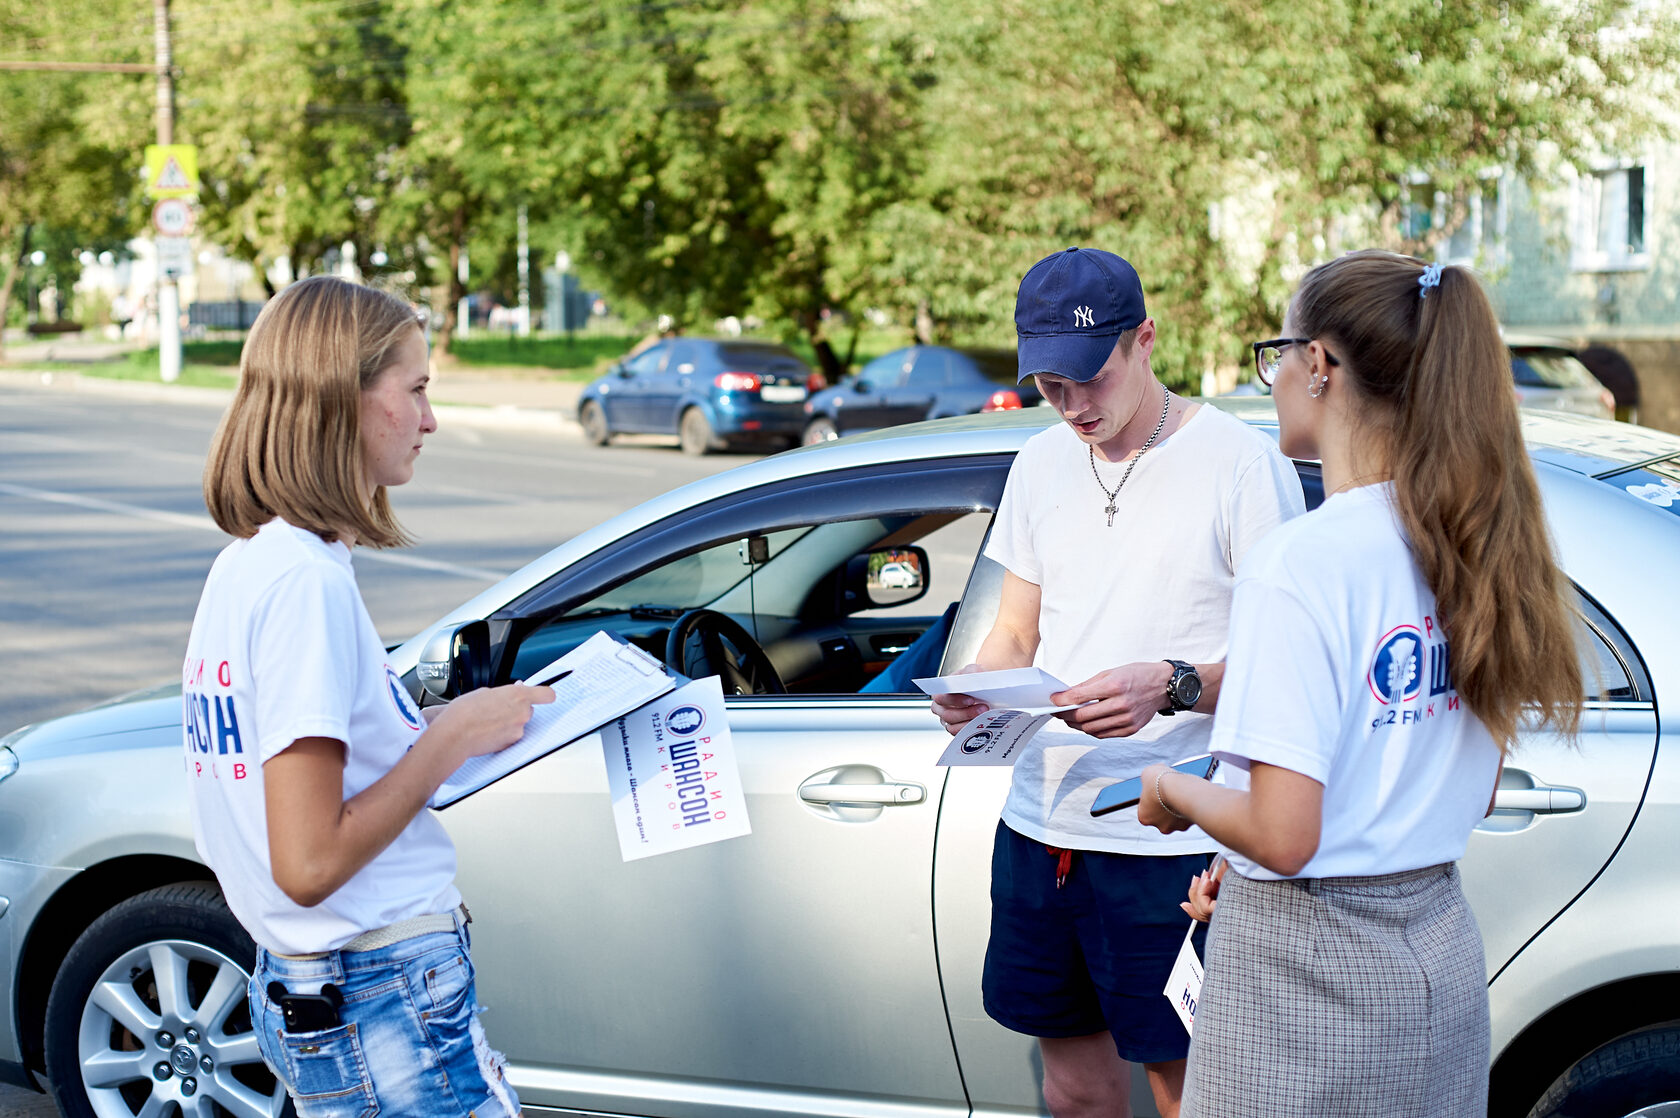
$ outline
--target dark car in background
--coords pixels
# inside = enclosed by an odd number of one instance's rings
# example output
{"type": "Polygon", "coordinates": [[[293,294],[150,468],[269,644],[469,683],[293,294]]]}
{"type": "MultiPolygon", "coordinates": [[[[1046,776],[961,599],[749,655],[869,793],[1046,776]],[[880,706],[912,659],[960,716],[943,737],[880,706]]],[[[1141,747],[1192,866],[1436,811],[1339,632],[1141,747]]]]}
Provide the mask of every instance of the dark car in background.
{"type": "Polygon", "coordinates": [[[804,406],[806,420],[802,442],[810,445],[855,432],[984,411],[1009,410],[1037,405],[1042,398],[1031,381],[1017,385],[1018,360],[1015,350],[913,346],[893,351],[868,363],[858,374],[844,379],[837,387],[813,394],[804,406]]]}
{"type": "Polygon", "coordinates": [[[1512,356],[1513,383],[1522,406],[1569,412],[1607,418],[1614,417],[1615,403],[1613,394],[1599,382],[1569,347],[1554,339],[1506,331],[1505,339],[1512,356]]]}
{"type": "Polygon", "coordinates": [[[698,455],[740,444],[783,447],[797,443],[805,424],[804,405],[812,389],[821,385],[821,378],[791,350],[781,344],[747,340],[674,337],[660,341],[614,365],[607,374],[588,385],[580,395],[577,418],[590,442],[603,446],[617,433],[675,434],[684,453],[698,455]]]}

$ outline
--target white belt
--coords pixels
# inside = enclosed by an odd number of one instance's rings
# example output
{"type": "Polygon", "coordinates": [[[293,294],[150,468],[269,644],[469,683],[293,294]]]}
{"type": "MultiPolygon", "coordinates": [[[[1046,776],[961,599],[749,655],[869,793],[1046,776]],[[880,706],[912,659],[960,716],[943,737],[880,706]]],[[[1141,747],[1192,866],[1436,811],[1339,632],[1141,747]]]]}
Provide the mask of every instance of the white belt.
{"type": "MultiPolygon", "coordinates": [[[[403,920],[384,927],[361,933],[337,950],[346,953],[370,951],[424,935],[453,931],[471,922],[470,914],[464,903],[445,913],[424,915],[403,920]]],[[[331,952],[319,952],[300,955],[286,955],[276,953],[276,957],[294,961],[309,961],[326,957],[331,952]]]]}

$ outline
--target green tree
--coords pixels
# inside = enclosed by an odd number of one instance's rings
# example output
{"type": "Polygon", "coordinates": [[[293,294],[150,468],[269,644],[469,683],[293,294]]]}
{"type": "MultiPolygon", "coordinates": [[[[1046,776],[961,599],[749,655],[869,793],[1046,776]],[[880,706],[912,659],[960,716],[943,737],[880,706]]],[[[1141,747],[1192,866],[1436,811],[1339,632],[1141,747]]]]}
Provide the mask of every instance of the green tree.
{"type": "MultiPolygon", "coordinates": [[[[0,72],[0,322],[4,322],[15,284],[27,259],[37,247],[53,256],[63,291],[75,280],[77,252],[119,243],[134,233],[140,152],[114,142],[104,124],[106,106],[142,99],[148,89],[135,76],[85,73],[0,72]]],[[[0,52],[41,61],[142,62],[139,37],[133,34],[138,14],[132,1],[111,5],[74,0],[47,5],[20,0],[0,0],[0,52]]]]}

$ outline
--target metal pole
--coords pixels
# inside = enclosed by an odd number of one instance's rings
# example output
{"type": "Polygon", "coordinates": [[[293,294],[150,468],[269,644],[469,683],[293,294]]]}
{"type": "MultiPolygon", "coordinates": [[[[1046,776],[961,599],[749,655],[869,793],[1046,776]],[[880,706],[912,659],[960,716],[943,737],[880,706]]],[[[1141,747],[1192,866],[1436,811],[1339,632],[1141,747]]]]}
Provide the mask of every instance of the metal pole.
{"type": "MultiPolygon", "coordinates": [[[[170,39],[169,0],[155,0],[154,13],[156,70],[157,74],[156,111],[158,143],[165,146],[173,143],[174,115],[174,98],[170,39]]],[[[164,275],[160,266],[158,272],[158,305],[160,336],[159,352],[161,379],[167,383],[178,379],[182,365],[179,288],[174,277],[164,275]]]]}
{"type": "Polygon", "coordinates": [[[517,213],[518,257],[517,261],[519,316],[518,332],[520,336],[528,336],[530,331],[529,254],[527,208],[525,204],[520,203],[517,213]]]}

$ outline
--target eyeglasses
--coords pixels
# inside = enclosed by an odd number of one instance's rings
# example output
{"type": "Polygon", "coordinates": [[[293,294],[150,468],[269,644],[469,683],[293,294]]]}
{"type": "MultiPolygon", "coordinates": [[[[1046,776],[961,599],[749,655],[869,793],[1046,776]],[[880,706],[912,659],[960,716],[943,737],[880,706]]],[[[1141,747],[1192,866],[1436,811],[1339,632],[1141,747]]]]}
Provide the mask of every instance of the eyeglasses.
{"type": "MultiPolygon", "coordinates": [[[[1271,387],[1279,369],[1283,355],[1283,348],[1295,344],[1308,344],[1313,340],[1306,338],[1279,338],[1252,343],[1257,375],[1262,385],[1271,387]]],[[[1339,366],[1339,361],[1326,350],[1325,357],[1328,364],[1332,366],[1339,366]]]]}

